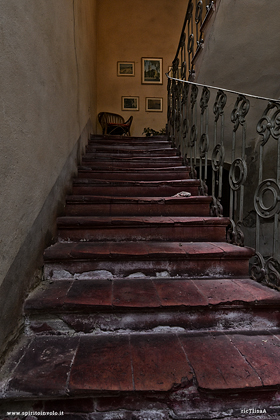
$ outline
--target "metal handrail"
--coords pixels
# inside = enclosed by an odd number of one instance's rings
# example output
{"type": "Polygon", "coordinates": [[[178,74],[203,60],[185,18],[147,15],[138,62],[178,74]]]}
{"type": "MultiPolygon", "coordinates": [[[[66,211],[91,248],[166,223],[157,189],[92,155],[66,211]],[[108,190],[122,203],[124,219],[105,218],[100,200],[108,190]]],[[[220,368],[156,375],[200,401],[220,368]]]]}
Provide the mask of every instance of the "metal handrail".
{"type": "Polygon", "coordinates": [[[219,90],[225,92],[252,98],[271,102],[276,102],[276,103],[280,102],[280,98],[278,99],[277,99],[266,97],[259,96],[251,94],[228,89],[210,85],[198,83],[199,82],[192,82],[194,81],[180,79],[169,76],[169,72],[173,71],[171,70],[165,74],[169,80],[170,79],[171,79],[176,81],[198,86],[201,87],[207,87],[208,89],[212,89],[219,90]]]}

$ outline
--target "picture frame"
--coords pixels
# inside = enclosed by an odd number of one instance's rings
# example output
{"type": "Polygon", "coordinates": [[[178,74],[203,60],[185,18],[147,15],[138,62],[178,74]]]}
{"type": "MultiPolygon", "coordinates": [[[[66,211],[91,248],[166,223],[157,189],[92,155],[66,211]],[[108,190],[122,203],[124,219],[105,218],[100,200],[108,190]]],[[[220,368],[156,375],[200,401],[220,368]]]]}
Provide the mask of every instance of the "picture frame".
{"type": "Polygon", "coordinates": [[[122,96],[121,102],[123,111],[129,110],[130,111],[139,111],[139,96],[122,96]]]}
{"type": "Polygon", "coordinates": [[[117,76],[131,77],[135,76],[135,62],[130,62],[118,61],[117,64],[117,76]]]}
{"type": "Polygon", "coordinates": [[[161,97],[146,97],[146,108],[145,108],[147,112],[162,112],[163,110],[163,98],[161,97]]]}
{"type": "Polygon", "coordinates": [[[163,84],[162,75],[162,69],[163,59],[161,58],[149,58],[143,57],[142,60],[142,84],[163,84]]]}

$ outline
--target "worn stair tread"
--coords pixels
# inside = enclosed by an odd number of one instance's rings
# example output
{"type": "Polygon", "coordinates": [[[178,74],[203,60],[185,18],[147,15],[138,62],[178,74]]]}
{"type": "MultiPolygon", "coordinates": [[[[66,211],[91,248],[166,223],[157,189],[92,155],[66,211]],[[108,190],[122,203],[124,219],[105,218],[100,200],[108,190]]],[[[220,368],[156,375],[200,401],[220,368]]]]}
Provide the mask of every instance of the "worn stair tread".
{"type": "Polygon", "coordinates": [[[171,149],[167,150],[161,149],[156,150],[156,149],[153,151],[137,151],[133,152],[129,151],[125,152],[126,151],[112,153],[108,152],[87,152],[85,156],[89,159],[92,159],[99,158],[101,159],[106,158],[104,159],[116,157],[127,159],[125,158],[130,158],[141,159],[141,157],[144,157],[149,158],[152,160],[154,158],[166,158],[173,157],[173,156],[177,157],[176,152],[175,150],[171,149]]]}
{"type": "Polygon", "coordinates": [[[208,196],[174,197],[134,197],[86,195],[70,195],[66,199],[65,215],[71,216],[75,215],[86,216],[97,215],[128,216],[138,215],[151,216],[210,216],[210,206],[212,198],[208,196]]]}
{"type": "Polygon", "coordinates": [[[154,225],[158,226],[163,225],[172,225],[182,226],[186,225],[203,227],[204,226],[221,226],[226,227],[229,223],[229,218],[205,217],[171,217],[166,216],[156,217],[139,217],[135,216],[125,217],[119,216],[115,217],[101,216],[82,216],[80,217],[76,216],[65,216],[57,218],[57,224],[59,228],[72,226],[75,227],[87,228],[93,226],[102,227],[110,226],[114,227],[119,226],[132,226],[136,225],[139,226],[154,225]]]}
{"type": "MultiPolygon", "coordinates": [[[[129,173],[129,174],[134,172],[142,174],[145,174],[145,172],[157,173],[159,175],[166,173],[172,172],[176,172],[180,173],[183,171],[188,171],[188,167],[183,165],[179,165],[181,166],[162,167],[150,168],[141,167],[137,168],[119,168],[115,170],[109,171],[113,174],[124,173],[122,172],[129,173]]],[[[102,172],[101,170],[97,170],[95,171],[95,168],[93,168],[86,166],[80,166],[78,171],[98,172],[102,172]]],[[[107,172],[104,168],[103,172],[107,172]]]]}
{"type": "Polygon", "coordinates": [[[157,242],[131,242],[127,241],[118,243],[114,242],[86,242],[56,243],[45,250],[44,255],[45,261],[59,261],[76,259],[85,260],[99,258],[121,259],[154,258],[164,259],[169,258],[181,259],[190,258],[199,259],[203,258],[212,259],[247,259],[254,255],[254,250],[247,247],[240,247],[222,242],[157,242]]]}
{"type": "Polygon", "coordinates": [[[189,185],[200,183],[198,180],[190,179],[161,180],[149,180],[145,181],[137,180],[109,180],[86,178],[77,178],[73,180],[73,186],[87,185],[116,186],[133,186],[146,187],[150,186],[154,187],[167,186],[171,186],[186,187],[189,185]]]}
{"type": "MultiPolygon", "coordinates": [[[[19,362],[11,373],[10,379],[5,382],[1,397],[10,398],[23,398],[27,400],[44,396],[44,398],[94,395],[97,392],[130,393],[135,391],[148,392],[167,392],[179,386],[192,386],[205,391],[231,393],[235,391],[263,390],[272,389],[280,385],[279,375],[280,363],[280,335],[263,332],[256,334],[245,333],[200,335],[177,334],[167,333],[108,335],[92,335],[76,337],[48,336],[36,336],[28,339],[24,349],[20,351],[19,362]]],[[[13,357],[17,357],[16,352],[13,357]]]]}
{"type": "Polygon", "coordinates": [[[131,203],[154,204],[159,204],[163,205],[165,203],[171,204],[186,205],[189,203],[211,203],[212,197],[207,196],[173,197],[126,197],[116,196],[118,197],[110,196],[80,195],[70,195],[65,199],[69,203],[92,203],[96,202],[103,203],[122,203],[127,204],[131,203]]]}
{"type": "Polygon", "coordinates": [[[177,150],[169,146],[159,148],[155,146],[146,148],[145,149],[141,148],[137,149],[138,148],[134,146],[130,147],[125,146],[123,147],[119,146],[111,147],[112,146],[104,147],[99,147],[92,145],[88,145],[90,146],[86,146],[86,155],[91,154],[95,154],[99,155],[106,154],[114,156],[119,154],[132,155],[147,156],[159,153],[162,154],[170,154],[170,156],[177,155],[177,150]]]}
{"type": "Polygon", "coordinates": [[[147,137],[141,136],[129,136],[97,135],[91,135],[90,139],[89,140],[89,144],[93,144],[97,141],[98,142],[102,141],[104,143],[114,142],[115,144],[122,143],[128,143],[132,144],[135,142],[139,142],[145,144],[149,144],[150,143],[154,146],[157,142],[161,143],[162,142],[166,142],[170,143],[170,141],[167,136],[154,136],[150,137],[146,136],[147,137]]]}
{"type": "Polygon", "coordinates": [[[111,140],[105,143],[101,141],[90,142],[86,148],[86,150],[106,150],[104,151],[111,150],[142,150],[159,149],[163,148],[164,149],[173,149],[171,143],[167,141],[159,141],[155,143],[151,142],[139,142],[141,141],[129,142],[130,141],[124,142],[118,141],[117,143],[111,140]]]}
{"type": "Polygon", "coordinates": [[[211,240],[213,242],[222,241],[226,239],[226,228],[229,223],[229,218],[193,217],[173,217],[163,216],[159,217],[135,216],[122,216],[118,217],[98,216],[65,216],[57,218],[58,235],[59,241],[128,241],[192,241],[199,242],[211,240]]]}
{"type": "Polygon", "coordinates": [[[145,167],[121,168],[121,167],[108,170],[109,169],[103,168],[97,169],[94,167],[83,165],[78,168],[78,178],[89,178],[115,180],[145,180],[171,180],[180,178],[181,179],[190,179],[189,171],[188,167],[184,166],[168,166],[163,168],[161,167],[145,167]]]}
{"type": "Polygon", "coordinates": [[[87,279],[78,278],[70,280],[56,280],[52,282],[45,282],[32,293],[27,299],[24,306],[26,315],[34,312],[59,313],[63,312],[104,310],[119,311],[135,309],[147,310],[151,309],[190,308],[200,310],[204,308],[220,309],[229,307],[233,310],[241,307],[278,309],[280,302],[280,293],[259,284],[250,279],[216,279],[200,280],[165,278],[137,278],[115,279],[87,279]]]}
{"type": "Polygon", "coordinates": [[[163,165],[167,168],[172,168],[178,166],[182,166],[182,160],[166,158],[158,159],[155,161],[147,158],[139,159],[127,159],[123,158],[109,159],[103,159],[99,158],[95,160],[91,158],[83,158],[81,164],[82,166],[94,169],[95,170],[99,169],[108,170],[113,170],[113,171],[126,168],[127,170],[134,169],[143,169],[147,170],[151,169],[161,169],[163,165]]]}
{"type": "Polygon", "coordinates": [[[117,185],[117,182],[115,185],[105,184],[92,184],[88,183],[83,185],[84,184],[74,184],[72,190],[72,195],[85,195],[90,194],[94,195],[111,196],[119,196],[158,197],[172,197],[177,194],[186,192],[193,196],[198,196],[200,189],[200,183],[195,180],[190,180],[190,182],[184,185],[184,191],[182,185],[162,184],[156,185],[133,185],[132,183],[127,185],[117,185]]]}

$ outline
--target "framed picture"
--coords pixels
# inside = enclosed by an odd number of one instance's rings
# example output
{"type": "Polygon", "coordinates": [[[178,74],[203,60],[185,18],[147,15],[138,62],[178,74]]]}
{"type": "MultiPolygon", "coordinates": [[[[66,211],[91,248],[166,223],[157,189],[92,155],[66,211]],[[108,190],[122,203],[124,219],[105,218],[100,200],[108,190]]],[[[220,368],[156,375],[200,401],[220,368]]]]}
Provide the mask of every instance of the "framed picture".
{"type": "Polygon", "coordinates": [[[133,62],[117,62],[117,76],[135,76],[135,63],[133,62]]]}
{"type": "Polygon", "coordinates": [[[155,97],[147,97],[146,100],[146,111],[158,112],[162,112],[163,110],[163,98],[155,97]]]}
{"type": "Polygon", "coordinates": [[[139,97],[137,96],[122,96],[122,110],[139,111],[139,97]]]}
{"type": "Polygon", "coordinates": [[[161,84],[163,83],[162,78],[162,58],[142,58],[142,84],[161,84]]]}

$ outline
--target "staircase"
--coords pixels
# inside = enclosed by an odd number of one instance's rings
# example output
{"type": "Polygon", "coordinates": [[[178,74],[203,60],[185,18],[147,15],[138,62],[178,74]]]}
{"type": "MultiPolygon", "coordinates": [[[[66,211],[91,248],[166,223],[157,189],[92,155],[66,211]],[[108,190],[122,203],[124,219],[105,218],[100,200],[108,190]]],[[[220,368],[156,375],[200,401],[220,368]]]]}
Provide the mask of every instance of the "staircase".
{"type": "Polygon", "coordinates": [[[67,197],[64,216],[57,219],[58,241],[44,251],[44,281],[26,300],[24,309],[26,320],[25,333],[2,369],[1,398],[0,408],[4,418],[21,418],[15,412],[24,412],[41,419],[59,418],[89,420],[135,420],[241,418],[268,418],[279,414],[280,343],[279,322],[280,294],[253,281],[248,276],[249,260],[254,253],[252,249],[234,246],[226,242],[227,218],[210,217],[211,196],[199,196],[199,181],[189,178],[189,170],[165,137],[144,138],[92,136],[73,186],[72,195],[67,197]],[[44,416],[42,412],[53,413],[44,416]]]}

